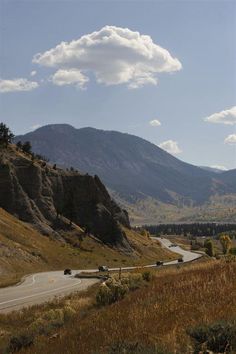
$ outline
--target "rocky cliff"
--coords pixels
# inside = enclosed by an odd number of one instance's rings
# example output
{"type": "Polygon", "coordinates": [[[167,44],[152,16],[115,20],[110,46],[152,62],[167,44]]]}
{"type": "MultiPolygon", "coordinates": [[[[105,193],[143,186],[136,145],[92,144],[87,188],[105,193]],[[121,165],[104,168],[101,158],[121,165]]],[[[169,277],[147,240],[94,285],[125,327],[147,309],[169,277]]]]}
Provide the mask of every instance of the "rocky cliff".
{"type": "Polygon", "coordinates": [[[115,246],[122,247],[129,249],[130,247],[125,234],[122,230],[121,225],[129,227],[129,220],[127,212],[121,209],[110,197],[105,187],[97,176],[83,175],[76,171],[67,171],[53,167],[41,160],[32,161],[30,157],[16,150],[14,146],[10,146],[9,148],[0,150],[0,206],[23,221],[33,224],[38,229],[44,234],[60,236],[60,230],[70,226],[71,222],[81,226],[88,233],[92,234],[103,242],[115,246]]]}

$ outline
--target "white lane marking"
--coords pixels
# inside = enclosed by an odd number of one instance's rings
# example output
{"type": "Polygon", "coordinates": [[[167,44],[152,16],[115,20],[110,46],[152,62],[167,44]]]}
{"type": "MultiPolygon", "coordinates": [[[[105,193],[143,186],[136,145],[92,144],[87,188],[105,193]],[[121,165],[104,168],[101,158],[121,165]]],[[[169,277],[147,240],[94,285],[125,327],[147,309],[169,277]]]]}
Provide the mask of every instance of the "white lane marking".
{"type": "Polygon", "coordinates": [[[24,284],[21,285],[20,283],[19,288],[23,288],[28,287],[34,285],[36,281],[35,280],[36,275],[33,275],[32,278],[32,282],[28,284],[22,285],[24,284]]]}
{"type": "Polygon", "coordinates": [[[35,293],[37,294],[30,295],[15,299],[10,300],[0,303],[0,305],[2,305],[16,301],[18,301],[30,298],[37,296],[48,294],[56,291],[65,289],[74,287],[75,286],[81,283],[81,280],[79,280],[74,284],[69,286],[65,286],[58,288],[50,290],[45,291],[40,293],[35,293]]]}

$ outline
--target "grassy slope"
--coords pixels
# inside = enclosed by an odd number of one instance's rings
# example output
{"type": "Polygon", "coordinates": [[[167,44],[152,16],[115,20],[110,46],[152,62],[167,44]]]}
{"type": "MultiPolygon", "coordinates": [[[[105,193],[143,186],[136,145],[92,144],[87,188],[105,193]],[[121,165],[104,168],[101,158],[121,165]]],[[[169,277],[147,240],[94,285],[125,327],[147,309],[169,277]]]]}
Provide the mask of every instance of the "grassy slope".
{"type": "Polygon", "coordinates": [[[171,353],[192,353],[190,337],[186,334],[186,330],[197,325],[208,324],[220,320],[231,320],[236,318],[236,284],[233,280],[236,272],[236,262],[228,263],[221,261],[212,261],[201,264],[196,264],[178,269],[162,269],[151,282],[148,287],[144,287],[128,295],[121,301],[106,307],[89,311],[82,317],[79,313],[59,331],[57,329],[58,337],[55,341],[47,337],[39,337],[35,345],[26,352],[35,354],[45,352],[45,348],[47,354],[78,353],[78,349],[82,354],[98,353],[110,353],[109,348],[117,342],[134,343],[139,343],[147,348],[156,344],[171,353]]]}
{"type": "Polygon", "coordinates": [[[135,245],[136,251],[131,255],[124,254],[118,250],[107,247],[98,242],[91,237],[87,237],[82,241],[81,248],[74,248],[67,244],[57,240],[43,236],[28,225],[20,221],[0,208],[0,286],[11,284],[20,279],[22,275],[38,271],[62,269],[68,267],[80,269],[97,267],[100,264],[106,264],[112,266],[124,264],[128,265],[133,264],[145,264],[156,261],[158,259],[172,259],[174,255],[167,250],[161,249],[157,243],[143,237],[131,231],[127,231],[128,237],[135,245]]]}

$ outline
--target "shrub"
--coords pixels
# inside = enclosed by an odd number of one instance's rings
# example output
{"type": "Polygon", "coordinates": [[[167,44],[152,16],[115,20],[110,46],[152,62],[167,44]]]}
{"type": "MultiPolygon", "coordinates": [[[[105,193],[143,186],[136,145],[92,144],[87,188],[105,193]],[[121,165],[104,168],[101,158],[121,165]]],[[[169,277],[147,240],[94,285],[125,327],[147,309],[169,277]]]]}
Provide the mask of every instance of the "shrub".
{"type": "Polygon", "coordinates": [[[67,321],[73,317],[76,313],[76,312],[72,307],[68,306],[67,306],[63,309],[64,315],[64,321],[67,321]]]}
{"type": "Polygon", "coordinates": [[[54,309],[56,310],[51,309],[45,314],[44,315],[42,318],[48,322],[51,326],[55,327],[59,327],[63,325],[64,323],[64,314],[63,309],[54,309]]]}
{"type": "Polygon", "coordinates": [[[31,332],[35,334],[45,334],[43,333],[47,332],[46,328],[48,324],[45,320],[40,317],[35,320],[35,321],[31,323],[30,327],[29,327],[31,332]]]}
{"type": "Polygon", "coordinates": [[[236,247],[232,247],[230,250],[230,254],[233,255],[235,255],[236,257],[236,247]]]}
{"type": "Polygon", "coordinates": [[[9,341],[8,350],[11,354],[12,353],[16,352],[24,348],[28,347],[33,344],[34,338],[32,334],[31,333],[23,332],[21,333],[20,333],[11,337],[9,341]]]}
{"type": "Polygon", "coordinates": [[[220,323],[215,323],[211,325],[200,326],[195,328],[188,331],[188,333],[194,341],[194,345],[195,353],[199,353],[199,351],[206,350],[210,350],[217,353],[228,353],[236,351],[236,323],[218,322],[220,323]]]}
{"type": "Polygon", "coordinates": [[[142,273],[142,276],[143,280],[147,281],[147,282],[151,281],[152,277],[152,273],[150,271],[146,271],[142,273]]]}
{"type": "Polygon", "coordinates": [[[127,283],[129,290],[131,290],[132,291],[140,288],[143,284],[143,279],[142,274],[138,273],[133,273],[135,274],[129,274],[128,279],[128,285],[127,283]]]}
{"type": "Polygon", "coordinates": [[[123,299],[128,290],[128,287],[124,284],[111,278],[106,283],[101,285],[96,296],[96,300],[99,305],[107,305],[115,302],[119,300],[123,299]]]}

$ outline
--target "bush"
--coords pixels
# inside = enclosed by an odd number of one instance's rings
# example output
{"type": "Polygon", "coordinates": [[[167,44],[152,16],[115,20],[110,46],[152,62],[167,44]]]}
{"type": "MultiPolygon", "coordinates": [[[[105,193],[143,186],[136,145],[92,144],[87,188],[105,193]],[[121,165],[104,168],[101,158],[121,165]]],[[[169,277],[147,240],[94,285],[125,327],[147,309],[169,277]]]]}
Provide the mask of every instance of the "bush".
{"type": "Polygon", "coordinates": [[[68,306],[67,306],[63,309],[64,315],[64,321],[67,321],[71,319],[76,313],[76,312],[72,307],[68,306]]]}
{"type": "Polygon", "coordinates": [[[152,273],[150,271],[146,271],[142,273],[142,276],[143,280],[148,282],[151,281],[152,277],[152,273]]]}
{"type": "Polygon", "coordinates": [[[31,333],[23,332],[22,332],[10,338],[8,347],[8,351],[11,353],[17,352],[23,348],[29,347],[29,346],[33,344],[34,340],[34,338],[32,334],[31,333]]]}
{"type": "Polygon", "coordinates": [[[231,255],[235,255],[236,257],[236,247],[234,247],[230,249],[230,253],[231,255]]]}
{"type": "Polygon", "coordinates": [[[55,327],[59,327],[63,325],[64,323],[64,314],[63,309],[54,309],[56,310],[51,309],[45,314],[44,315],[42,318],[48,322],[51,326],[55,327]]]}
{"type": "Polygon", "coordinates": [[[111,278],[106,283],[101,285],[96,296],[96,300],[99,305],[108,305],[117,301],[123,299],[128,290],[128,287],[124,284],[111,278]]]}
{"type": "Polygon", "coordinates": [[[217,353],[228,353],[236,351],[236,322],[232,323],[220,322],[219,323],[215,323],[211,325],[200,326],[188,331],[188,333],[194,341],[194,345],[195,353],[199,353],[199,351],[203,351],[210,350],[217,353]]]}

